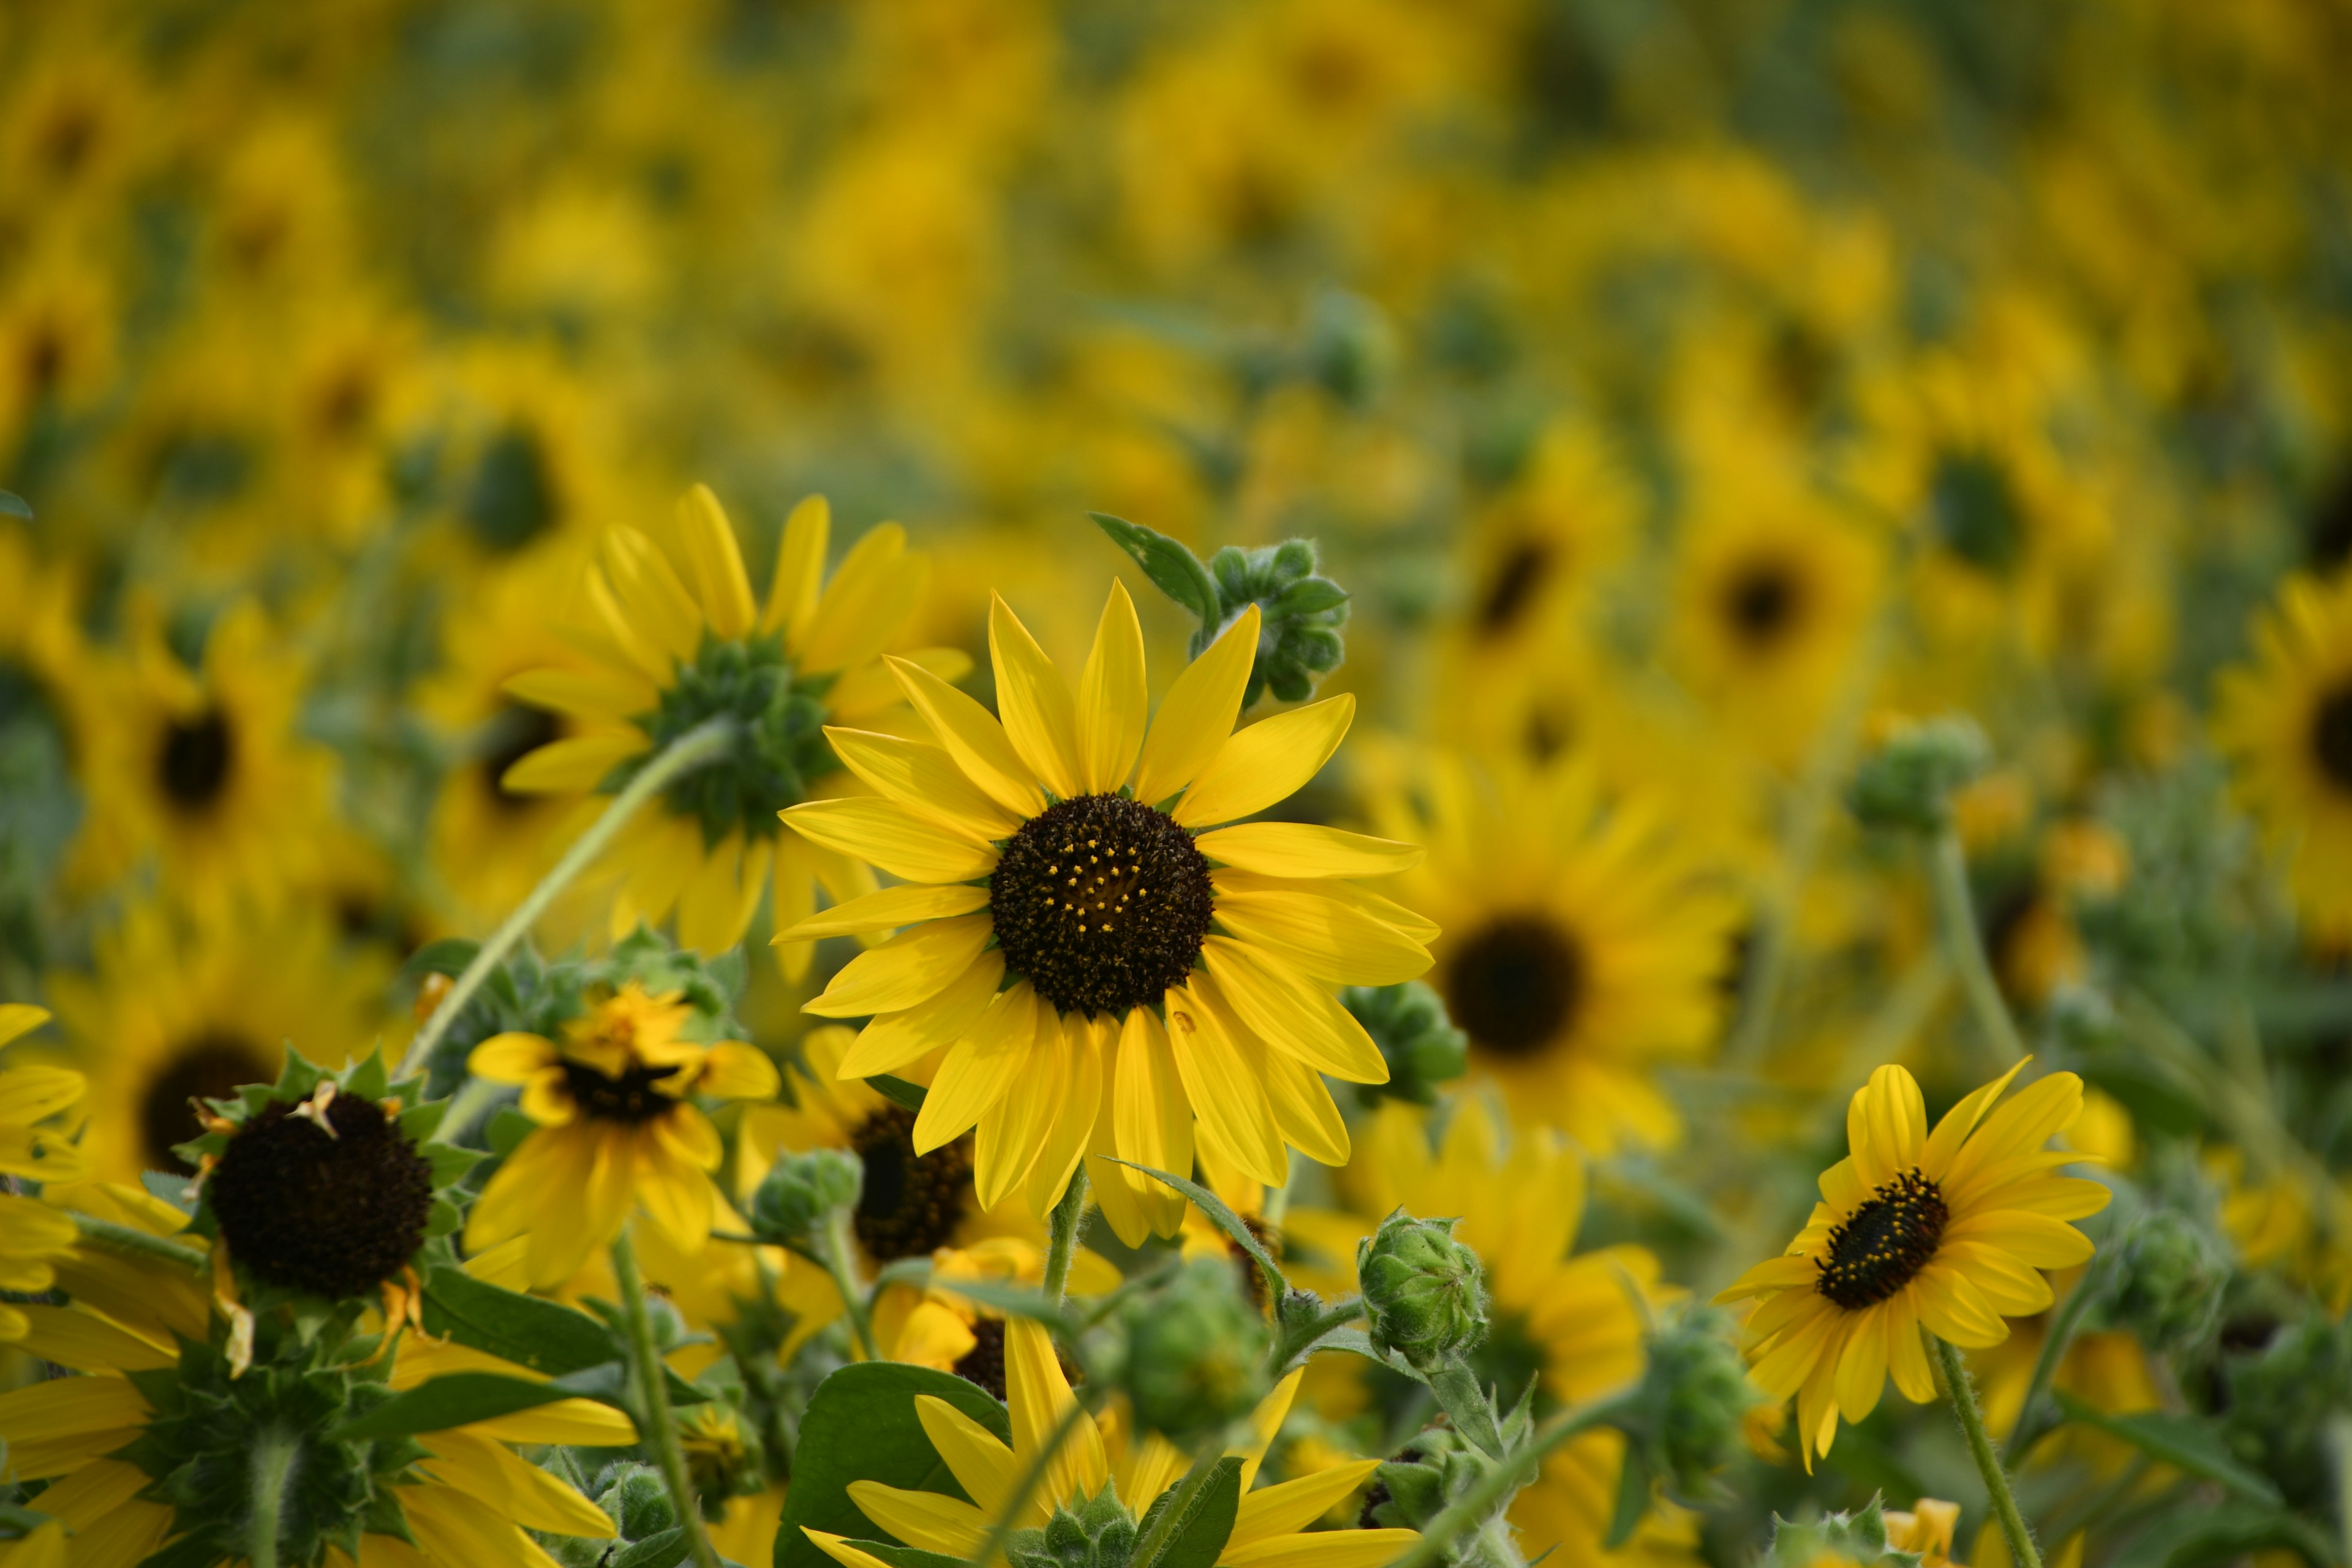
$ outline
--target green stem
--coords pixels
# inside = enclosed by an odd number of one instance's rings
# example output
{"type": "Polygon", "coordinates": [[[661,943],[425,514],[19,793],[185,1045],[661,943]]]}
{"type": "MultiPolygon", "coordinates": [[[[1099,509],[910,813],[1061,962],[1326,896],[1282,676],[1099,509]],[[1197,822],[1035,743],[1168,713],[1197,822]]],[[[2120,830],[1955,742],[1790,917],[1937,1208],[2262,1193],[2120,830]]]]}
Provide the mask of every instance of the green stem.
{"type": "Polygon", "coordinates": [[[2057,1425],[2042,1414],[2046,1395],[2058,1368],[2091,1304],[2105,1290],[2107,1270],[2105,1257],[2086,1270],[2050,1323],[2034,1366],[2016,1425],[2006,1446],[2005,1460],[2012,1466],[2021,1464],[2035,1444],[2057,1425]]]}
{"type": "Polygon", "coordinates": [[[94,1249],[139,1261],[164,1261],[196,1274],[205,1271],[208,1262],[207,1255],[176,1242],[135,1228],[77,1213],[73,1216],[83,1241],[94,1249]]]}
{"type": "Polygon", "coordinates": [[[1277,1338],[1268,1359],[1270,1375],[1276,1380],[1287,1373],[1293,1361],[1329,1332],[1363,1315],[1361,1298],[1349,1296],[1320,1311],[1316,1317],[1285,1330],[1277,1338]]]}
{"type": "Polygon", "coordinates": [[[968,1561],[972,1568],[983,1568],[995,1559],[1042,1482],[1055,1458],[1086,1415],[1084,1405],[1074,1396],[1069,1405],[1066,1407],[1045,1445],[1034,1454],[1009,1495],[1004,1507],[992,1521],[973,1555],[968,1561]]]}
{"type": "Polygon", "coordinates": [[[250,1533],[247,1543],[247,1559],[251,1568],[278,1568],[278,1542],[285,1494],[299,1453],[299,1442],[280,1426],[273,1425],[257,1435],[253,1452],[250,1533]]]}
{"type": "Polygon", "coordinates": [[[1946,942],[1981,1034],[2004,1069],[2027,1055],[1990,963],[1979,932],[1968,876],[1965,851],[1956,830],[1948,824],[1935,836],[1930,854],[1932,881],[1946,942]]]}
{"type": "Polygon", "coordinates": [[[1969,1375],[1956,1348],[1939,1337],[1931,1335],[1948,1401],[1963,1430],[2007,1542],[2013,1568],[2042,1568],[2042,1561],[2021,1512],[2007,1474],[1987,1432],[1969,1375]]]}
{"type": "Polygon", "coordinates": [[[1052,1212],[1050,1242],[1043,1283],[1045,1295],[1057,1309],[1063,1304],[1083,1212],[1087,1179],[1083,1160],[1073,1173],[1068,1187],[1052,1212]]]}
{"type": "Polygon", "coordinates": [[[476,992],[564,889],[604,851],[641,805],[681,775],[713,760],[735,742],[738,731],[735,720],[719,716],[677,737],[655,757],[614,796],[611,804],[522,901],[473,958],[414,1039],[394,1077],[404,1078],[423,1070],[433,1049],[476,992]]]}
{"type": "Polygon", "coordinates": [[[1423,1568],[1444,1558],[1454,1539],[1478,1527],[1531,1477],[1547,1456],[1570,1439],[1612,1419],[1633,1402],[1630,1392],[1561,1415],[1528,1443],[1489,1468],[1458,1500],[1445,1509],[1423,1529],[1417,1542],[1390,1568],[1423,1568]]]}
{"type": "Polygon", "coordinates": [[[622,1302],[641,1405],[648,1429],[641,1436],[664,1479],[679,1521],[686,1531],[689,1554],[698,1568],[722,1568],[721,1561],[708,1539],[674,1420],[663,1363],[656,1344],[643,1283],[628,1230],[625,1228],[611,1247],[611,1257],[622,1302]]]}
{"type": "Polygon", "coordinates": [[[849,1209],[838,1206],[828,1215],[824,1235],[823,1261],[840,1296],[860,1349],[867,1361],[881,1360],[874,1336],[868,1302],[855,1275],[855,1256],[849,1209]]]}

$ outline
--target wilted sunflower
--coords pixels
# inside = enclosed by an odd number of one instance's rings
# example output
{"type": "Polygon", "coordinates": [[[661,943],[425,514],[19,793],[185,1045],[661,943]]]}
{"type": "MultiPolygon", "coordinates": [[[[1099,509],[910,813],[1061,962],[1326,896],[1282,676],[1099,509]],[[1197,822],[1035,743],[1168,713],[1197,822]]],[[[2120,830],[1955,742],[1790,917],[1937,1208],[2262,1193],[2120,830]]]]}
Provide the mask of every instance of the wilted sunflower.
{"type": "Polygon", "coordinates": [[[1426,839],[1431,859],[1397,881],[1401,900],[1444,928],[1433,979],[1454,1023],[1471,1037],[1473,1070],[1497,1079],[1517,1112],[1555,1123],[1596,1154],[1628,1143],[1663,1144],[1678,1135],[1679,1119],[1652,1077],[1659,1065],[1696,1060],[1714,1040],[1723,1003],[1720,984],[1738,910],[1666,836],[1664,823],[1636,801],[1609,802],[1590,763],[1570,757],[1538,768],[1507,763],[1483,774],[1457,757],[1441,756],[1428,767],[1424,789],[1391,791],[1371,802],[1375,823],[1392,836],[1426,839]]]}
{"type": "MultiPolygon", "coordinates": [[[[953,1478],[972,1501],[858,1479],[847,1488],[852,1501],[883,1531],[922,1550],[966,1559],[978,1550],[992,1519],[1009,1504],[1021,1478],[1049,1446],[1076,1399],[1044,1328],[1018,1319],[1005,1327],[1006,1386],[1013,1442],[1010,1447],[955,1406],[932,1395],[916,1395],[917,1416],[953,1478]]],[[[1261,1436],[1243,1456],[1240,1509],[1216,1568],[1277,1563],[1283,1568],[1372,1568],[1393,1560],[1419,1540],[1410,1530],[1303,1531],[1360,1484],[1380,1461],[1360,1460],[1261,1489],[1250,1490],[1265,1451],[1304,1373],[1295,1372],[1270,1394],[1252,1420],[1261,1436]]],[[[1115,1476],[1103,1427],[1083,1413],[1045,1466],[1044,1479],[1013,1522],[1016,1528],[1042,1528],[1059,1506],[1075,1507],[1108,1490],[1137,1518],[1184,1473],[1185,1458],[1166,1443],[1148,1440],[1125,1455],[1127,1474],[1115,1476]]],[[[807,1535],[845,1568],[883,1568],[877,1557],[841,1537],[810,1530],[807,1535]]]]}
{"type": "MultiPolygon", "coordinates": [[[[607,531],[583,587],[588,621],[571,636],[595,668],[530,671],[506,683],[513,699],[578,721],[581,732],[533,750],[504,773],[503,787],[519,793],[571,795],[614,792],[661,747],[713,718],[732,717],[740,727],[733,747],[722,759],[679,780],[622,835],[605,859],[619,882],[610,918],[615,935],[677,910],[680,945],[712,953],[740,941],[772,874],[779,928],[812,911],[818,881],[837,900],[873,890],[871,872],[817,844],[780,833],[776,813],[821,791],[839,767],[821,731],[828,719],[870,719],[901,701],[897,686],[877,662],[919,604],[929,574],[925,557],[908,552],[903,529],[887,522],[866,533],[825,583],[829,512],[821,497],[803,501],[788,520],[766,604],[756,602],[731,526],[708,487],[696,486],[652,535],[623,525],[607,531]]],[[[950,679],[967,668],[962,654],[934,648],[909,657],[950,679]]],[[[806,948],[786,949],[787,971],[805,968],[806,948]]]]}
{"type": "MultiPolygon", "coordinates": [[[[1328,699],[1233,731],[1259,637],[1254,605],[1178,678],[1148,735],[1142,634],[1125,590],[1115,584],[1076,693],[1000,598],[992,609],[991,641],[1003,721],[932,674],[901,659],[889,666],[938,743],[837,729],[827,732],[845,764],[882,796],[797,805],[783,819],[814,843],[871,862],[907,882],[806,920],[779,940],[911,927],[845,967],[806,1011],[835,1018],[875,1015],[840,1069],[849,1077],[899,1072],[946,1047],[913,1132],[916,1152],[927,1154],[977,1125],[976,1184],[988,1209],[1018,1190],[1039,1216],[1063,1194],[1082,1157],[1113,1155],[1166,1171],[1190,1170],[1194,1141],[1262,1183],[1282,1184],[1288,1144],[1329,1165],[1347,1160],[1347,1131],[1319,1073],[1363,1083],[1387,1079],[1378,1048],[1327,987],[1400,982],[1423,971],[1433,926],[1344,879],[1410,867],[1419,849],[1319,826],[1259,822],[1212,830],[1269,807],[1310,780],[1335,751],[1353,715],[1352,698],[1328,699]]],[[[1088,1166],[1105,1215],[1130,1245],[1181,1225],[1183,1200],[1151,1179],[1097,1157],[1088,1166]]]]}
{"type": "Polygon", "coordinates": [[[1849,1155],[1821,1176],[1822,1201],[1784,1255],[1755,1267],[1717,1298],[1723,1301],[1760,1299],[1749,1320],[1755,1381],[1778,1398],[1796,1394],[1800,1442],[1807,1464],[1831,1447],[1839,1415],[1859,1422],[1875,1407],[1889,1372],[1906,1398],[1924,1403],[1936,1395],[1923,1330],[1963,1349],[1989,1348],[2008,1337],[2004,1318],[2036,1314],[2052,1305],[2053,1290],[2039,1270],[2074,1267],[2092,1256],[2091,1240],[2066,1223],[2100,1212],[2111,1195],[2101,1184],[2052,1173],[2085,1156],[2045,1144],[2074,1123],[2084,1104],[2081,1079],[2064,1071],[2037,1080],[1996,1110],[1992,1103],[2025,1064],[1963,1099],[1928,1132],[1921,1091],[1908,1070],[1883,1065],[1852,1099],[1848,1115],[1849,1155]]]}
{"type": "Polygon", "coordinates": [[[698,1251],[708,1238],[719,1194],[710,1178],[724,1154],[718,1132],[692,1097],[761,1100],[774,1096],[780,1080],[772,1061],[742,1041],[698,1043],[680,1037],[692,1008],[675,994],[650,995],[634,980],[567,1026],[562,1044],[520,1031],[495,1036],[473,1048],[467,1067],[478,1079],[522,1086],[521,1109],[538,1125],[493,1175],[469,1215],[465,1238],[468,1252],[483,1250],[516,1236],[529,1236],[527,1274],[535,1288],[561,1284],[597,1249],[612,1243],[638,1206],[685,1252],[698,1251]]]}
{"type": "Polygon", "coordinates": [[[2335,941],[2352,939],[2352,575],[2328,582],[2299,577],[2287,582],[2279,602],[2257,626],[2255,665],[2226,671],[2220,679],[2215,738],[2238,764],[2239,793],[2279,845],[2292,855],[2289,877],[2298,905],[2317,933],[2335,941]]]}

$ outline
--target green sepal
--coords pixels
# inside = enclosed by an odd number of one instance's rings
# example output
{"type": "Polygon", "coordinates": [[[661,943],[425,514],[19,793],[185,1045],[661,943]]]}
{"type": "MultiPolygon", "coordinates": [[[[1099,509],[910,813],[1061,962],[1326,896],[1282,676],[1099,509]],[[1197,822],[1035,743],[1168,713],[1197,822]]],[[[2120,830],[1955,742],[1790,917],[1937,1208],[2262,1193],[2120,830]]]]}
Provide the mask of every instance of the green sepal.
{"type": "Polygon", "coordinates": [[[626,1545],[608,1559],[608,1568],[675,1568],[688,1559],[692,1547],[684,1526],[673,1526],[667,1530],[626,1545]]]}
{"type": "Polygon", "coordinates": [[[465,1215],[456,1204],[446,1197],[436,1195],[429,1211],[425,1234],[428,1238],[457,1234],[465,1225],[465,1215]]]}
{"type": "Polygon", "coordinates": [[[572,1308],[479,1281],[454,1266],[436,1267],[425,1277],[422,1321],[426,1331],[541,1373],[560,1376],[612,1360],[614,1355],[612,1337],[595,1319],[572,1308]]]}

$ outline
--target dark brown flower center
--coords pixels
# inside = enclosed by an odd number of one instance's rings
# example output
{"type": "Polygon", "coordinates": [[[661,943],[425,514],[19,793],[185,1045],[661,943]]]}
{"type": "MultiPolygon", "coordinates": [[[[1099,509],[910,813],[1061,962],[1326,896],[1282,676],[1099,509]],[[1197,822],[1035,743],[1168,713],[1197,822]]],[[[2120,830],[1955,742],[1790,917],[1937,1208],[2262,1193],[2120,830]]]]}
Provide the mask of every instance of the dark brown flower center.
{"type": "Polygon", "coordinates": [[[656,1087],[680,1070],[675,1067],[631,1067],[615,1079],[584,1064],[566,1058],[561,1063],[568,1089],[575,1102],[593,1118],[636,1125],[653,1120],[679,1105],[679,1099],[656,1087]]]}
{"type": "Polygon", "coordinates": [[[178,808],[192,813],[203,811],[216,801],[227,783],[236,755],[236,736],[225,715],[215,707],[190,718],[167,723],[156,758],[156,779],[166,796],[178,808]]]}
{"type": "Polygon", "coordinates": [[[365,1296],[407,1264],[423,1242],[433,1203],[432,1166],[375,1101],[349,1096],[336,1098],[324,1112],[334,1136],[284,1101],[269,1104],[232,1139],[205,1187],[206,1198],[233,1258],[265,1282],[340,1300],[365,1296]]]}
{"type": "Polygon", "coordinates": [[[979,1385],[999,1400],[1006,1398],[1007,1387],[1003,1322],[997,1320],[981,1320],[970,1325],[977,1343],[952,1365],[953,1373],[979,1385]]]}
{"type": "Polygon", "coordinates": [[[1483,1048],[1509,1057],[1530,1056],[1570,1029],[1586,987],[1586,964],[1576,941],[1552,922],[1534,916],[1515,915],[1499,918],[1471,934],[1454,955],[1446,970],[1446,1001],[1456,1023],[1483,1048]]]}
{"type": "Polygon", "coordinates": [[[1830,1232],[1828,1256],[1820,1264],[1818,1291],[1841,1308],[1856,1310],[1888,1300],[1908,1284],[1935,1257],[1949,1215],[1938,1186],[1915,1168],[1877,1187],[1873,1195],[1830,1232]]]}
{"type": "Polygon", "coordinates": [[[877,1264],[910,1257],[926,1256],[951,1240],[965,1214],[973,1164],[971,1140],[961,1137],[921,1155],[915,1154],[912,1139],[915,1113],[888,1105],[871,1115],[853,1132],[850,1143],[864,1165],[863,1185],[852,1226],[868,1258],[877,1264]]]}
{"type": "Polygon", "coordinates": [[[1540,541],[1524,540],[1514,545],[1498,562],[1480,595],[1475,612],[1477,628],[1487,637],[1498,637],[1511,630],[1530,605],[1550,571],[1551,552],[1540,541]]]}
{"type": "Polygon", "coordinates": [[[2313,755],[2331,783],[2344,792],[2352,793],[2352,680],[2334,689],[2318,705],[2312,722],[2311,738],[2313,755]]]}
{"type": "Polygon", "coordinates": [[[1722,611],[1738,640],[1752,650],[1763,651],[1782,641],[1797,624],[1803,608],[1803,587],[1784,563],[1775,561],[1757,561],[1745,565],[1727,584],[1722,598],[1722,611]]]}
{"type": "Polygon", "coordinates": [[[1161,812],[1121,796],[1097,795],[1065,800],[1028,821],[1008,841],[991,883],[991,917],[1009,970],[1024,976],[1061,1011],[1114,1015],[1155,1003],[1189,975],[1208,931],[1213,907],[1209,867],[1186,831],[1161,812]]]}
{"type": "Polygon", "coordinates": [[[545,710],[518,702],[509,702],[490,726],[491,742],[481,761],[481,780],[492,805],[502,812],[520,811],[534,804],[539,797],[509,790],[502,782],[507,772],[531,752],[563,737],[562,726],[556,715],[545,710]]]}
{"type": "Polygon", "coordinates": [[[199,1135],[201,1129],[191,1108],[191,1100],[226,1100],[243,1085],[269,1082],[278,1076],[269,1052],[233,1030],[203,1031],[173,1049],[140,1096],[141,1156],[149,1169],[193,1175],[194,1168],[173,1152],[174,1147],[199,1135]]]}

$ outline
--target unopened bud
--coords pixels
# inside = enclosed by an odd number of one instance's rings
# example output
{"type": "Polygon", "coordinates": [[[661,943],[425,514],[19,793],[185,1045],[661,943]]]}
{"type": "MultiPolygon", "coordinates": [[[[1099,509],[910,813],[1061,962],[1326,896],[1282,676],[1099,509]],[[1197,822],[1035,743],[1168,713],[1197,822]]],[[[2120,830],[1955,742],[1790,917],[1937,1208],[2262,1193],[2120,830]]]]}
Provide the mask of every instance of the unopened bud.
{"type": "Polygon", "coordinates": [[[1359,1100],[1368,1108],[1383,1099],[1398,1099],[1422,1105],[1434,1104],[1439,1084],[1463,1075],[1467,1067],[1467,1036],[1453,1026],[1437,991],[1420,981],[1378,987],[1348,986],[1339,999],[1375,1042],[1390,1070],[1385,1084],[1358,1086],[1359,1100]]]}
{"type": "Polygon", "coordinates": [[[1920,1561],[1916,1552],[1892,1547],[1882,1500],[1874,1495],[1866,1507],[1852,1513],[1834,1512],[1811,1521],[1790,1522],[1775,1516],[1771,1549],[1763,1562],[1766,1568],[1910,1568],[1920,1561]]]}
{"type": "Polygon", "coordinates": [[[754,1230],[764,1238],[781,1242],[805,1242],[819,1235],[832,1212],[856,1204],[860,1194],[864,1167],[856,1157],[841,1150],[822,1149],[801,1153],[782,1153],[757,1189],[752,1201],[751,1218],[754,1230]]]}
{"type": "Polygon", "coordinates": [[[1647,1342],[1644,1375],[1628,1415],[1618,1423],[1627,1433],[1630,1448],[1677,1502],[1698,1507],[1715,1499],[1715,1477],[1746,1451],[1746,1417],[1764,1397],[1749,1379],[1727,1316],[1715,1308],[1700,1306],[1666,1310],[1647,1342]]]}
{"type": "Polygon", "coordinates": [[[1295,538],[1280,545],[1247,551],[1230,546],[1219,551],[1209,564],[1221,605],[1221,617],[1194,637],[1196,657],[1234,616],[1255,601],[1261,609],[1258,651],[1244,694],[1244,709],[1255,705],[1267,689],[1283,701],[1299,701],[1311,695],[1319,677],[1338,668],[1345,654],[1340,629],[1349,616],[1349,595],[1329,579],[1317,574],[1318,558],[1314,542],[1295,538]]]}
{"type": "Polygon", "coordinates": [[[1898,725],[1860,766],[1849,792],[1849,803],[1856,817],[1868,826],[1928,833],[1940,830],[1951,821],[1951,795],[1979,775],[1990,762],[1990,747],[1980,729],[1966,716],[1949,716],[1898,725]]]}
{"type": "Polygon", "coordinates": [[[2147,1211],[2134,1221],[2116,1246],[2116,1265],[2121,1279],[2108,1312],[2112,1322],[2132,1329],[2150,1352],[2168,1353],[2199,1346],[2210,1335],[2219,1319],[2231,1272],[2230,1258],[2221,1241],[2189,1214],[2166,1208],[2147,1211]]]}
{"type": "Polygon", "coordinates": [[[1268,1333],[1263,1315],[1243,1293],[1233,1268],[1219,1258],[1198,1258],[1188,1264],[1163,1289],[1129,1300],[1121,1317],[1125,1343],[1117,1380],[1128,1394],[1139,1425],[1180,1442],[1214,1433],[1254,1408],[1268,1391],[1265,1367],[1268,1333]]]}
{"type": "Polygon", "coordinates": [[[648,1465],[626,1461],[605,1472],[596,1500],[597,1505],[613,1520],[623,1541],[634,1542],[657,1535],[675,1528],[678,1521],[669,1491],[659,1472],[648,1465]]]}
{"type": "Polygon", "coordinates": [[[1358,1247],[1358,1273],[1371,1340],[1424,1371],[1477,1347],[1487,1330],[1487,1300],[1481,1265],[1475,1253],[1452,1237],[1457,1219],[1416,1219],[1399,1208],[1358,1247]]]}

